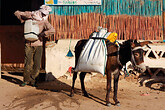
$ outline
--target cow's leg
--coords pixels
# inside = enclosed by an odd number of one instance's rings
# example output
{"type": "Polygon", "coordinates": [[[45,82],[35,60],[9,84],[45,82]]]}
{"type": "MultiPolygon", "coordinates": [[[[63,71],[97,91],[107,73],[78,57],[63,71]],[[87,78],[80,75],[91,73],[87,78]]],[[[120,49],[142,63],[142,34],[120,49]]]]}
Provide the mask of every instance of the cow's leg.
{"type": "Polygon", "coordinates": [[[111,104],[109,100],[110,95],[109,97],[111,89],[111,73],[109,71],[107,74],[107,87],[106,100],[106,104],[107,106],[111,106],[111,104]]]}
{"type": "Polygon", "coordinates": [[[85,89],[84,81],[86,73],[87,72],[81,72],[80,75],[81,87],[83,93],[85,97],[89,97],[88,94],[85,89]]]}
{"type": "Polygon", "coordinates": [[[119,71],[118,73],[114,75],[114,95],[113,100],[115,101],[115,105],[120,106],[120,103],[117,99],[117,93],[118,87],[119,75],[119,71]]]}
{"type": "Polygon", "coordinates": [[[70,94],[71,98],[74,94],[74,89],[75,81],[77,77],[77,72],[74,72],[73,75],[73,79],[72,86],[70,94]]]}

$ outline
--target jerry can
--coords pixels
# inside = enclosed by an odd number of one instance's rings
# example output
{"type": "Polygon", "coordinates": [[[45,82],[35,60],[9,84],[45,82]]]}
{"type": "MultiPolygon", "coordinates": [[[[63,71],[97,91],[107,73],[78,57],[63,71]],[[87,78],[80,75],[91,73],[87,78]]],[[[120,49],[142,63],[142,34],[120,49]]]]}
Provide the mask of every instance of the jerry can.
{"type": "Polygon", "coordinates": [[[39,25],[38,25],[37,21],[33,20],[26,20],[24,26],[24,36],[26,40],[33,41],[38,40],[39,29],[39,25]]]}
{"type": "Polygon", "coordinates": [[[117,37],[117,33],[114,32],[110,34],[107,38],[109,41],[114,43],[116,41],[117,37]]]}

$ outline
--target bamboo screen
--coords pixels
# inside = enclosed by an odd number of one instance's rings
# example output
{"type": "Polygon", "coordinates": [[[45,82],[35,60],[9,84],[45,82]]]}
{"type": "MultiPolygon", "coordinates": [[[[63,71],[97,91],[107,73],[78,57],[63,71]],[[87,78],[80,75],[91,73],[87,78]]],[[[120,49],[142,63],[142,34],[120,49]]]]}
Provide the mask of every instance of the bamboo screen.
{"type": "Polygon", "coordinates": [[[93,31],[97,31],[97,26],[101,26],[108,29],[109,32],[117,32],[118,34],[118,39],[121,40],[133,39],[142,40],[161,40],[162,38],[163,31],[162,20],[162,9],[165,9],[163,6],[165,0],[152,0],[102,0],[102,5],[100,6],[51,6],[53,11],[51,13],[49,17],[49,20],[56,30],[55,35],[50,37],[51,40],[60,39],[67,39],[69,38],[74,39],[78,39],[89,38],[89,36],[93,31]]]}

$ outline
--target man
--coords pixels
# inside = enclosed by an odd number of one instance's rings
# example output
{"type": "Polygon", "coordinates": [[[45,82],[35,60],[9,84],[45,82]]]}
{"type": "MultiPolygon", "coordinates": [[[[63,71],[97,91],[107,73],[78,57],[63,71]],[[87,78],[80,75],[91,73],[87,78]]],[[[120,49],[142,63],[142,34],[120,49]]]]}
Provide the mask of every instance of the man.
{"type": "Polygon", "coordinates": [[[19,86],[23,87],[28,84],[31,84],[32,86],[36,86],[36,82],[35,80],[36,78],[39,74],[41,62],[42,55],[43,49],[43,40],[42,42],[43,37],[47,37],[55,33],[55,31],[53,27],[48,21],[47,19],[50,11],[51,11],[51,7],[44,5],[42,5],[39,10],[30,12],[31,11],[24,11],[26,12],[18,11],[17,11],[14,13],[21,22],[22,23],[26,22],[25,21],[30,19],[33,20],[37,21],[37,22],[39,29],[38,39],[34,41],[30,41],[25,39],[25,57],[24,68],[23,83],[19,86]]]}

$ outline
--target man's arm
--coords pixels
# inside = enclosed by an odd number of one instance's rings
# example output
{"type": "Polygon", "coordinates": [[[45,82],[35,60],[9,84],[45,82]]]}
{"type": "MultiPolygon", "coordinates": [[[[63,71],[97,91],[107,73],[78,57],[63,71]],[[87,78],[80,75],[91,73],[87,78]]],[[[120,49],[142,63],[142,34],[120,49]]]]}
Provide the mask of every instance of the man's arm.
{"type": "Polygon", "coordinates": [[[49,36],[54,34],[55,32],[55,30],[53,26],[46,20],[44,22],[44,30],[38,35],[39,39],[43,40],[42,39],[42,37],[49,37],[49,36]]]}
{"type": "Polygon", "coordinates": [[[45,23],[45,27],[44,25],[45,31],[44,30],[45,37],[47,37],[54,34],[55,32],[55,30],[53,26],[46,20],[45,23]]]}
{"type": "Polygon", "coordinates": [[[18,10],[16,11],[15,11],[14,15],[22,22],[20,23],[26,22],[24,21],[32,18],[31,14],[33,13],[29,11],[27,11],[23,12],[18,10]]]}

